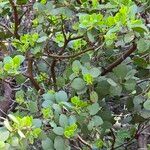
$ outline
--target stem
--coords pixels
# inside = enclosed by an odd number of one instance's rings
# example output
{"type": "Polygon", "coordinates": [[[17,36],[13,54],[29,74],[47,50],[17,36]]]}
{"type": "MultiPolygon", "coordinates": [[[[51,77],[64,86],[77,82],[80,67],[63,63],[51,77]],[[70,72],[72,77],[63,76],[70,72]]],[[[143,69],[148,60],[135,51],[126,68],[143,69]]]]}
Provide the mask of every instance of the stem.
{"type": "Polygon", "coordinates": [[[114,150],[114,146],[115,146],[116,139],[113,129],[110,129],[112,136],[113,140],[112,141],[111,150],[114,150]]]}
{"type": "Polygon", "coordinates": [[[32,84],[35,88],[36,90],[40,92],[40,94],[43,94],[45,92],[43,90],[38,83],[34,78],[33,73],[33,64],[32,66],[33,62],[33,58],[30,58],[29,56],[28,61],[28,68],[27,73],[28,75],[27,76],[30,80],[32,84]]]}
{"type": "Polygon", "coordinates": [[[51,54],[49,52],[48,56],[56,59],[68,59],[77,57],[89,51],[91,51],[95,49],[92,47],[90,48],[89,48],[85,50],[80,52],[73,55],[69,55],[67,56],[63,55],[59,55],[51,54]]]}
{"type": "Polygon", "coordinates": [[[78,139],[80,142],[88,147],[89,147],[90,150],[92,150],[92,146],[83,139],[82,138],[79,134],[78,137],[78,139]]]}
{"type": "Polygon", "coordinates": [[[1,23],[0,22],[0,26],[1,26],[7,30],[11,35],[15,35],[14,34],[5,24],[1,23]]]}
{"type": "Polygon", "coordinates": [[[18,29],[19,23],[19,19],[18,14],[17,7],[13,1],[14,0],[9,0],[9,1],[14,12],[14,22],[15,24],[14,35],[18,40],[19,38],[18,29]]]}
{"type": "Polygon", "coordinates": [[[114,62],[107,67],[101,74],[101,76],[103,76],[110,72],[116,67],[120,64],[129,56],[131,55],[129,54],[132,54],[137,48],[137,46],[134,42],[133,44],[129,50],[127,51],[120,57],[114,62]]]}

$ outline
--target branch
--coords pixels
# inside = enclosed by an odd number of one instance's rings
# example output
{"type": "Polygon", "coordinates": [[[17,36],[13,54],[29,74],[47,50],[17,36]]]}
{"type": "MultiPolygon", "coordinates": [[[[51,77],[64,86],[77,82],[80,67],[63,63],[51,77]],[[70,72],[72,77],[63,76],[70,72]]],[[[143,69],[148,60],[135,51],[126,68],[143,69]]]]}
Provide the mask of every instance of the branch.
{"type": "MultiPolygon", "coordinates": [[[[90,48],[89,48],[85,50],[80,52],[73,55],[67,55],[69,56],[61,55],[57,55],[48,53],[48,56],[56,59],[68,59],[77,57],[89,51],[93,51],[95,49],[92,47],[90,48]]],[[[47,56],[47,55],[46,54],[46,56],[47,56]]]]}
{"type": "Polygon", "coordinates": [[[15,25],[14,34],[17,39],[19,39],[18,29],[19,23],[19,19],[18,14],[17,7],[13,1],[14,0],[9,0],[9,1],[14,12],[13,15],[14,13],[14,21],[15,25]]]}
{"type": "Polygon", "coordinates": [[[76,0],[78,4],[82,5],[80,4],[82,4],[80,0],[76,0]]]}
{"type": "Polygon", "coordinates": [[[80,142],[88,147],[89,147],[90,150],[92,150],[92,146],[83,139],[82,138],[79,134],[78,137],[77,137],[80,142]]]}
{"type": "Polygon", "coordinates": [[[105,69],[104,70],[101,74],[101,76],[103,76],[110,72],[116,67],[120,64],[129,56],[131,55],[129,54],[132,54],[137,48],[137,46],[134,42],[133,44],[129,50],[127,51],[120,57],[114,62],[111,64],[105,69]]]}
{"type": "Polygon", "coordinates": [[[14,94],[10,84],[10,81],[8,80],[4,81],[2,81],[4,88],[4,98],[1,102],[0,100],[0,117],[6,117],[7,116],[7,112],[11,109],[14,109],[16,105],[14,105],[14,102],[12,98],[14,97],[14,94]]]}
{"type": "MultiPolygon", "coordinates": [[[[61,27],[61,28],[64,39],[64,44],[62,48],[56,57],[56,55],[53,57],[53,55],[51,55],[54,59],[52,62],[51,67],[51,75],[54,85],[54,89],[57,90],[56,82],[56,78],[55,67],[57,63],[57,59],[55,58],[57,58],[64,53],[65,49],[66,49],[67,45],[70,41],[82,38],[83,36],[72,37],[71,39],[71,34],[67,39],[67,36],[66,36],[63,24],[63,19],[61,15],[62,22],[61,27]]],[[[77,57],[75,56],[70,56],[73,57],[77,57]]]]}
{"type": "Polygon", "coordinates": [[[116,142],[116,138],[114,132],[112,128],[110,128],[110,129],[112,136],[113,139],[112,140],[111,150],[114,150],[115,142],[116,142]]]}
{"type": "Polygon", "coordinates": [[[44,91],[43,90],[34,78],[33,73],[33,64],[32,66],[33,62],[33,58],[28,58],[28,68],[26,78],[27,76],[30,80],[32,84],[35,88],[36,90],[40,92],[40,94],[43,94],[44,91]]]}
{"type": "Polygon", "coordinates": [[[57,61],[55,58],[52,62],[51,67],[51,75],[54,85],[54,89],[57,90],[56,81],[55,67],[57,62],[57,61]]]}
{"type": "MultiPolygon", "coordinates": [[[[66,36],[65,31],[63,25],[63,19],[61,15],[62,22],[61,27],[61,28],[64,39],[64,44],[58,55],[62,55],[66,48],[69,41],[66,36]]],[[[56,79],[55,67],[57,63],[57,61],[55,58],[52,62],[51,67],[51,75],[54,85],[54,89],[57,90],[56,79]]]]}
{"type": "Polygon", "coordinates": [[[82,34],[81,36],[72,37],[71,36],[69,41],[80,39],[84,37],[82,34]]]}
{"type": "Polygon", "coordinates": [[[1,26],[7,30],[11,35],[15,35],[13,33],[5,24],[1,23],[0,22],[0,26],[1,26]]]}

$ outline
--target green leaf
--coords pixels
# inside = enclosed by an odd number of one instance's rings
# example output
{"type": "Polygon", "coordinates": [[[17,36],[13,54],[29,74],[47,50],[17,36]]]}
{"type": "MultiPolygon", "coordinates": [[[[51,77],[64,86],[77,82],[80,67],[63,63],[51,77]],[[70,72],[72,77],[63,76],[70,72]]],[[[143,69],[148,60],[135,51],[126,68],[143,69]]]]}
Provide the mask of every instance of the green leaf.
{"type": "Polygon", "coordinates": [[[6,128],[0,128],[0,141],[4,142],[9,138],[10,132],[5,129],[6,128]]]}
{"type": "Polygon", "coordinates": [[[12,127],[11,127],[9,122],[8,119],[5,119],[4,121],[4,125],[11,133],[13,131],[12,127]]]}
{"type": "Polygon", "coordinates": [[[59,118],[59,123],[61,127],[64,127],[68,125],[68,119],[66,115],[62,114],[61,114],[59,118]]]}
{"type": "Polygon", "coordinates": [[[150,99],[149,99],[145,101],[143,105],[146,110],[150,110],[150,99]]]}
{"type": "Polygon", "coordinates": [[[63,135],[64,131],[65,130],[61,127],[54,127],[53,132],[57,135],[63,135]]]}
{"type": "Polygon", "coordinates": [[[13,136],[11,140],[11,144],[12,146],[17,147],[19,144],[19,138],[14,136],[13,136]]]}
{"type": "Polygon", "coordinates": [[[42,125],[42,120],[40,119],[33,119],[33,126],[37,127],[35,128],[40,128],[42,125]]]}
{"type": "Polygon", "coordinates": [[[115,89],[114,86],[111,86],[109,90],[110,90],[110,94],[113,96],[120,96],[122,91],[122,86],[119,85],[115,86],[115,89]]]}
{"type": "Polygon", "coordinates": [[[48,37],[47,36],[43,36],[41,37],[35,42],[40,43],[41,43],[46,41],[48,37]]]}
{"type": "Polygon", "coordinates": [[[54,148],[57,150],[65,150],[65,142],[63,138],[59,136],[57,136],[54,141],[54,148]]]}
{"type": "Polygon", "coordinates": [[[91,41],[89,42],[94,42],[95,41],[94,36],[94,35],[91,31],[87,31],[87,35],[89,40],[91,41]]]}
{"type": "Polygon", "coordinates": [[[54,149],[54,145],[52,140],[49,138],[45,138],[47,139],[42,140],[42,146],[43,150],[53,150],[54,149]]]}
{"type": "Polygon", "coordinates": [[[103,124],[103,121],[101,117],[99,116],[95,116],[91,118],[93,119],[90,121],[94,122],[94,126],[98,127],[99,126],[103,124]]]}
{"type": "Polygon", "coordinates": [[[42,112],[44,119],[48,119],[53,117],[53,112],[51,108],[52,107],[46,107],[48,108],[44,108],[43,107],[42,112]]]}
{"type": "Polygon", "coordinates": [[[56,82],[57,86],[61,87],[65,86],[65,78],[63,77],[58,77],[56,82]]]}
{"type": "Polygon", "coordinates": [[[83,79],[79,78],[75,78],[71,84],[71,87],[74,88],[74,89],[79,91],[84,89],[86,84],[85,85],[85,81],[83,79]]]}
{"type": "Polygon", "coordinates": [[[134,90],[136,85],[136,81],[134,79],[131,79],[127,80],[124,84],[124,85],[126,89],[126,90],[130,91],[133,91],[134,90]]]}
{"type": "Polygon", "coordinates": [[[126,65],[122,63],[123,64],[118,65],[117,67],[113,69],[113,71],[117,77],[121,78],[121,79],[125,78],[125,77],[128,72],[127,65],[126,65]]]}
{"type": "Polygon", "coordinates": [[[18,124],[19,124],[19,122],[17,118],[13,115],[12,114],[8,114],[8,117],[14,122],[18,124]]]}
{"type": "Polygon", "coordinates": [[[68,119],[69,124],[72,125],[70,124],[75,124],[77,120],[75,115],[71,115],[68,119]]]}
{"type": "Polygon", "coordinates": [[[98,100],[98,94],[94,91],[93,90],[90,94],[90,101],[95,102],[99,101],[98,100]]]}
{"type": "Polygon", "coordinates": [[[51,106],[54,102],[55,101],[55,97],[53,93],[45,93],[47,94],[43,94],[42,96],[45,101],[42,103],[42,107],[46,108],[51,106]]]}
{"type": "Polygon", "coordinates": [[[115,82],[110,78],[108,78],[107,81],[110,85],[115,86],[113,87],[117,86],[117,83],[115,82]]]}
{"type": "Polygon", "coordinates": [[[120,138],[118,139],[123,140],[127,138],[130,138],[131,136],[129,131],[124,129],[119,129],[121,130],[117,131],[117,138],[120,138]]]}
{"type": "Polygon", "coordinates": [[[25,137],[24,133],[20,130],[18,130],[18,133],[21,138],[25,138],[25,137]]]}
{"type": "Polygon", "coordinates": [[[93,83],[93,78],[91,74],[84,74],[83,77],[84,81],[88,84],[86,85],[92,85],[93,83]]]}
{"type": "Polygon", "coordinates": [[[38,110],[37,102],[31,101],[29,103],[28,101],[28,106],[31,113],[36,113],[38,110]]]}
{"type": "Polygon", "coordinates": [[[66,92],[64,91],[60,91],[56,93],[55,94],[55,98],[58,103],[63,102],[64,102],[68,101],[68,97],[66,92]]]}
{"type": "Polygon", "coordinates": [[[10,56],[6,56],[5,58],[4,56],[4,70],[8,71],[12,69],[14,64],[13,65],[13,60],[10,56]]]}
{"type": "Polygon", "coordinates": [[[55,111],[59,113],[62,113],[62,110],[60,105],[58,104],[53,104],[52,106],[55,111]]]}
{"type": "Polygon", "coordinates": [[[17,0],[16,4],[17,3],[19,5],[23,5],[27,3],[29,1],[25,0],[17,0]]]}
{"type": "Polygon", "coordinates": [[[5,142],[4,141],[0,141],[0,148],[3,149],[5,148],[5,142]]]}
{"type": "Polygon", "coordinates": [[[90,70],[90,74],[95,78],[99,76],[101,72],[100,73],[100,69],[96,68],[91,68],[90,70]]]}
{"type": "Polygon", "coordinates": [[[125,43],[130,43],[135,37],[134,33],[132,32],[128,33],[124,36],[124,39],[125,43]]]}
{"type": "Polygon", "coordinates": [[[16,55],[13,59],[14,65],[18,66],[16,67],[20,66],[20,65],[25,59],[25,57],[21,55],[16,55]]]}
{"type": "Polygon", "coordinates": [[[54,9],[51,11],[52,15],[63,15],[67,17],[72,17],[73,13],[71,9],[68,8],[70,7],[60,7],[55,9],[54,9]]]}
{"type": "Polygon", "coordinates": [[[72,69],[74,73],[78,74],[80,70],[81,66],[81,65],[80,61],[76,60],[72,63],[72,69]]]}
{"type": "Polygon", "coordinates": [[[137,24],[130,27],[135,31],[140,33],[147,32],[148,32],[148,30],[144,24],[137,24]]]}
{"type": "Polygon", "coordinates": [[[17,91],[15,95],[16,101],[20,104],[22,104],[24,101],[24,91],[22,90],[18,91],[17,91]]]}
{"type": "Polygon", "coordinates": [[[87,129],[91,131],[93,129],[94,125],[94,121],[90,121],[87,126],[89,128],[87,129]]]}
{"type": "Polygon", "coordinates": [[[72,104],[73,104],[77,107],[82,107],[80,108],[85,107],[88,105],[87,102],[80,100],[80,98],[76,96],[72,97],[71,100],[72,104]]]}
{"type": "Polygon", "coordinates": [[[94,115],[97,114],[100,109],[100,107],[98,103],[95,103],[87,107],[88,111],[89,110],[90,115],[94,115]]]}
{"type": "Polygon", "coordinates": [[[31,48],[31,52],[32,54],[36,54],[40,52],[41,52],[42,49],[41,46],[38,45],[33,48],[31,48]]]}
{"type": "Polygon", "coordinates": [[[5,56],[7,57],[4,57],[4,62],[3,60],[4,64],[10,63],[13,63],[13,59],[9,56],[5,56]]]}
{"type": "Polygon", "coordinates": [[[134,59],[134,64],[142,68],[147,68],[149,63],[150,62],[146,61],[146,59],[139,57],[134,57],[133,61],[134,59]]]}
{"type": "Polygon", "coordinates": [[[77,125],[76,124],[72,124],[72,125],[66,127],[64,133],[65,137],[70,138],[74,136],[75,132],[77,129],[77,125]]]}
{"type": "Polygon", "coordinates": [[[148,49],[150,52],[150,46],[149,41],[144,39],[140,39],[137,43],[138,52],[141,53],[143,53],[147,51],[148,49]]]}

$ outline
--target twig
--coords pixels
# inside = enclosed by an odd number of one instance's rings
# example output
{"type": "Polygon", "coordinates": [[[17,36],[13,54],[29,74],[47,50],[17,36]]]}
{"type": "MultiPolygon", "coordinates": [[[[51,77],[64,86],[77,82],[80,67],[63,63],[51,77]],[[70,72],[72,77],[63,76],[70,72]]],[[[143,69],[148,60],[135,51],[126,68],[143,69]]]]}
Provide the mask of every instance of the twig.
{"type": "Polygon", "coordinates": [[[134,139],[135,138],[132,139],[126,143],[124,143],[114,148],[114,150],[115,150],[122,147],[127,147],[127,146],[132,144],[134,139]]]}
{"type": "Polygon", "coordinates": [[[14,34],[17,39],[19,39],[18,29],[19,23],[19,19],[18,14],[17,7],[13,1],[14,0],[9,0],[9,1],[14,12],[13,15],[14,13],[14,21],[15,25],[14,34]]]}
{"type": "Polygon", "coordinates": [[[55,68],[57,61],[55,58],[52,62],[51,67],[51,75],[54,85],[54,89],[57,90],[56,81],[56,77],[55,68]]]}
{"type": "Polygon", "coordinates": [[[13,33],[5,24],[1,23],[0,22],[0,26],[1,26],[7,30],[11,35],[15,35],[13,33]]]}
{"type": "Polygon", "coordinates": [[[89,147],[90,150],[92,150],[92,146],[83,139],[82,138],[79,134],[78,137],[77,135],[78,139],[80,142],[88,147],[89,147]]]}
{"type": "Polygon", "coordinates": [[[14,105],[14,101],[12,99],[14,96],[14,94],[9,82],[10,81],[6,81],[9,83],[3,82],[4,88],[4,100],[0,102],[0,117],[6,117],[7,116],[7,112],[11,109],[13,110],[14,109],[16,105],[14,105]]]}
{"type": "Polygon", "coordinates": [[[82,5],[80,4],[82,4],[80,0],[76,0],[78,4],[82,5]]]}
{"type": "MultiPolygon", "coordinates": [[[[51,75],[54,85],[54,90],[57,90],[56,79],[55,67],[57,62],[57,61],[55,58],[52,62],[51,67],[51,75]]],[[[58,55],[62,55],[66,48],[69,41],[66,36],[63,25],[63,19],[61,15],[62,22],[61,27],[61,28],[64,39],[64,44],[58,55]]]]}
{"type": "Polygon", "coordinates": [[[145,79],[137,81],[137,84],[140,84],[144,82],[150,81],[150,78],[146,79],[145,79]]]}
{"type": "Polygon", "coordinates": [[[70,36],[70,41],[71,41],[83,38],[84,36],[82,34],[81,36],[71,37],[70,36]]]}
{"type": "Polygon", "coordinates": [[[112,141],[111,150],[114,150],[115,142],[116,142],[116,138],[114,132],[112,128],[110,128],[110,129],[112,136],[113,140],[112,141]]]}
{"type": "MultiPolygon", "coordinates": [[[[64,44],[57,56],[59,57],[59,55],[62,55],[66,48],[68,43],[73,40],[79,39],[83,37],[83,36],[72,37],[71,39],[71,34],[67,39],[67,36],[66,36],[63,24],[63,19],[61,16],[62,21],[61,28],[64,39],[64,44]]],[[[52,61],[51,68],[51,75],[54,85],[54,89],[57,90],[56,82],[56,78],[55,67],[57,63],[57,61],[56,57],[52,57],[55,59],[52,61]]]]}
{"type": "Polygon", "coordinates": [[[137,48],[137,46],[134,42],[133,44],[129,50],[127,51],[120,57],[106,68],[104,70],[101,74],[101,76],[103,76],[110,72],[121,63],[129,56],[131,55],[129,54],[132,54],[137,48]]]}
{"type": "MultiPolygon", "coordinates": [[[[68,59],[77,57],[89,51],[95,50],[94,49],[92,46],[91,48],[89,48],[85,50],[80,52],[73,55],[67,55],[69,56],[61,55],[57,55],[48,53],[48,56],[53,58],[61,60],[59,59],[68,59]]],[[[47,55],[46,54],[46,56],[47,56],[47,55]]]]}

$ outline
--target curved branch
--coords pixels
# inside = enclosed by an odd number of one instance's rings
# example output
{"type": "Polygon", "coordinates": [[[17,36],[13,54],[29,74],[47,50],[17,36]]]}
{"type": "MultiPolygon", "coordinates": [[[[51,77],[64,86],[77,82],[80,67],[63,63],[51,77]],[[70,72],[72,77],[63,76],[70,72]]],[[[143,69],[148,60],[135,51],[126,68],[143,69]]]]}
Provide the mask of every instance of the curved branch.
{"type": "Polygon", "coordinates": [[[120,64],[129,56],[131,55],[129,54],[132,54],[137,48],[137,46],[134,42],[133,44],[128,51],[127,51],[120,57],[114,62],[111,64],[106,68],[104,70],[101,74],[101,76],[103,76],[110,72],[116,67],[120,64]]]}
{"type": "Polygon", "coordinates": [[[67,55],[69,56],[65,55],[67,56],[63,55],[59,55],[51,54],[49,52],[48,56],[56,59],[68,59],[77,57],[89,51],[93,51],[95,49],[92,47],[90,48],[89,48],[85,50],[80,52],[73,55],[67,55]]]}
{"type": "Polygon", "coordinates": [[[83,139],[82,138],[79,134],[78,137],[77,137],[80,142],[88,147],[89,147],[90,150],[92,150],[92,146],[83,139]]]}

